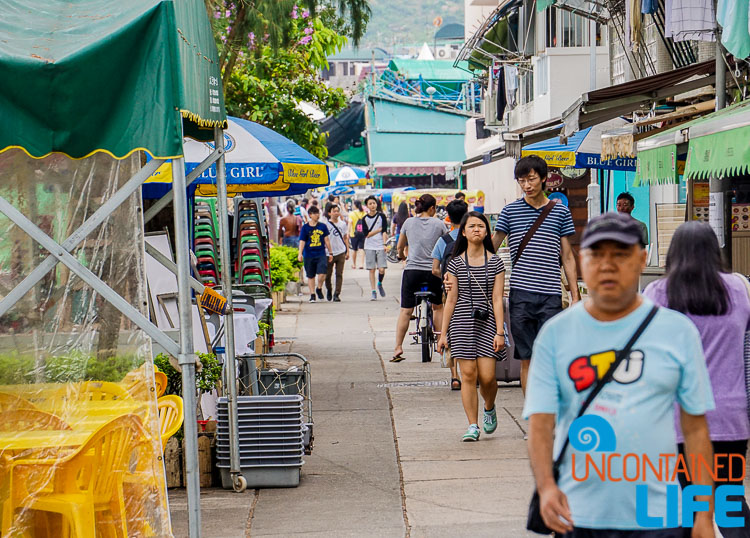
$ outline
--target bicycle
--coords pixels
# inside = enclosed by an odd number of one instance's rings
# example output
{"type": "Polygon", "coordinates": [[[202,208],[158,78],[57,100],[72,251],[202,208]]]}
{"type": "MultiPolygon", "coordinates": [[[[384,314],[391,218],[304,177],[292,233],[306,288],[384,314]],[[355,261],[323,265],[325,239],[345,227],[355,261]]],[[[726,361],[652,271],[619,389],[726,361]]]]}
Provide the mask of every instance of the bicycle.
{"type": "Polygon", "coordinates": [[[437,337],[434,328],[432,306],[428,299],[433,295],[423,287],[422,291],[414,293],[418,300],[417,305],[415,309],[416,331],[410,333],[414,340],[413,345],[421,345],[421,352],[422,362],[431,362],[433,353],[437,342],[437,337]]]}
{"type": "Polygon", "coordinates": [[[385,246],[386,255],[388,261],[394,264],[400,262],[398,255],[397,244],[398,236],[392,236],[386,241],[385,246]]]}

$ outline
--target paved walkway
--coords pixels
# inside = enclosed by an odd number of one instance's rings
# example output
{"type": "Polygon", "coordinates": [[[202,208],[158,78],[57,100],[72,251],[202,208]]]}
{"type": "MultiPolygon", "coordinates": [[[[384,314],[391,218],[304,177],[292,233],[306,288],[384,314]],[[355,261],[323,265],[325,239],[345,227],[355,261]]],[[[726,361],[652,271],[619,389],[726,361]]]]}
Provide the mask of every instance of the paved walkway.
{"type": "MultiPolygon", "coordinates": [[[[315,448],[304,464],[299,488],[251,490],[242,494],[215,489],[202,491],[204,537],[224,538],[250,536],[420,537],[465,536],[520,537],[537,535],[525,532],[525,514],[533,486],[523,437],[525,422],[521,419],[522,395],[519,385],[501,386],[497,399],[499,429],[491,436],[483,435],[479,443],[460,443],[466,424],[459,392],[448,390],[449,371],[435,362],[421,364],[418,347],[405,346],[407,361],[391,364],[401,271],[390,267],[385,280],[386,298],[370,303],[367,272],[347,267],[341,303],[287,302],[275,320],[277,351],[290,350],[304,354],[312,363],[312,394],[315,429],[315,448]]],[[[187,536],[184,489],[169,492],[175,536],[187,536]]]]}

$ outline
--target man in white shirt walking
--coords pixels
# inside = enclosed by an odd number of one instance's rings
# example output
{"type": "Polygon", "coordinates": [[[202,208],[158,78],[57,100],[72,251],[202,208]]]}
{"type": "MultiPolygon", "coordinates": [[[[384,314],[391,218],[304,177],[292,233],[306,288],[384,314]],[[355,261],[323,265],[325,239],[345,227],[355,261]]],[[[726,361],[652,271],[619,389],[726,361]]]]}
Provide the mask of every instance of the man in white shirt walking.
{"type": "Polygon", "coordinates": [[[328,265],[325,281],[327,292],[326,297],[328,301],[340,302],[340,295],[342,287],[345,261],[349,259],[349,247],[347,239],[347,225],[341,218],[340,209],[339,205],[329,202],[326,206],[325,211],[329,233],[332,260],[328,265]],[[335,291],[333,290],[332,279],[334,268],[336,280],[335,291]]]}
{"type": "Polygon", "coordinates": [[[377,300],[377,292],[385,298],[385,291],[382,284],[387,266],[387,262],[385,250],[385,243],[387,239],[387,220],[381,210],[379,201],[373,196],[366,198],[367,214],[362,218],[363,230],[365,237],[364,247],[365,253],[365,265],[369,273],[372,293],[371,301],[377,300]],[[378,273],[377,290],[375,276],[376,269],[378,273]]]}

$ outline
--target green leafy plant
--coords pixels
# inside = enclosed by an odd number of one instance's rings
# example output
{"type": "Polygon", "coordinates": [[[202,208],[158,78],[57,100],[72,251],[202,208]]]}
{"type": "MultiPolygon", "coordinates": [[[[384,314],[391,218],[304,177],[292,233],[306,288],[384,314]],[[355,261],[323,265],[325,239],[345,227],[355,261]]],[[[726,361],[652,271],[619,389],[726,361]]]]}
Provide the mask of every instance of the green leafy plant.
{"type": "Polygon", "coordinates": [[[260,337],[261,336],[267,331],[271,329],[271,325],[262,321],[261,320],[258,324],[259,329],[257,333],[256,332],[256,337],[260,337]]]}
{"type": "Polygon", "coordinates": [[[294,277],[295,269],[290,261],[288,256],[284,251],[284,247],[273,246],[270,250],[270,256],[269,260],[271,281],[273,291],[281,291],[285,289],[287,282],[291,281],[294,277]]]}
{"type": "MultiPolygon", "coordinates": [[[[205,393],[210,392],[218,387],[221,379],[222,371],[221,365],[214,354],[197,353],[202,365],[202,369],[196,373],[196,387],[200,393],[205,393]]],[[[159,354],[154,359],[155,366],[166,375],[168,380],[166,394],[182,395],[182,375],[171,365],[168,354],[159,354]]]]}
{"type": "MultiPolygon", "coordinates": [[[[274,245],[274,248],[277,248],[286,255],[290,262],[292,266],[295,270],[300,270],[303,266],[303,262],[299,261],[299,257],[298,256],[299,252],[297,248],[286,246],[278,245],[274,245]]],[[[295,278],[289,279],[294,282],[298,280],[295,276],[295,278]]]]}

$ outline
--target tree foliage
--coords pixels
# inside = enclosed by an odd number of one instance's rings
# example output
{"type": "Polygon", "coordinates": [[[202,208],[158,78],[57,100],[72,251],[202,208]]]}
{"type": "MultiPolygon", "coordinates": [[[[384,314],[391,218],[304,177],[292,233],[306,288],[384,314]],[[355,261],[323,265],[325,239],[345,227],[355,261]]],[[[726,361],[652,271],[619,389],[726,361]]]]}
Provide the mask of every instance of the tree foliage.
{"type": "MultiPolygon", "coordinates": [[[[347,43],[347,38],[326,25],[325,21],[332,20],[330,11],[320,11],[324,16],[313,16],[311,10],[292,4],[285,16],[283,44],[269,33],[259,36],[253,32],[242,33],[243,39],[238,39],[237,20],[246,20],[250,11],[257,10],[262,1],[252,5],[243,4],[238,8],[245,13],[236,13],[229,8],[213,14],[222,65],[226,107],[229,114],[260,123],[289,138],[320,158],[328,156],[324,136],[314,122],[298,107],[301,102],[313,104],[327,114],[335,114],[347,104],[343,91],[327,87],[319,75],[319,70],[328,67],[326,57],[339,51],[347,43]]],[[[274,2],[274,10],[287,1],[274,2]]],[[[270,12],[265,12],[261,17],[268,18],[270,12]]],[[[273,10],[273,17],[281,16],[273,10]]]]}

